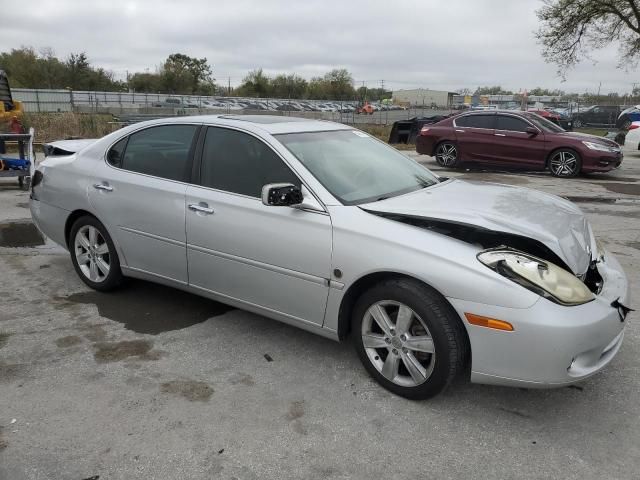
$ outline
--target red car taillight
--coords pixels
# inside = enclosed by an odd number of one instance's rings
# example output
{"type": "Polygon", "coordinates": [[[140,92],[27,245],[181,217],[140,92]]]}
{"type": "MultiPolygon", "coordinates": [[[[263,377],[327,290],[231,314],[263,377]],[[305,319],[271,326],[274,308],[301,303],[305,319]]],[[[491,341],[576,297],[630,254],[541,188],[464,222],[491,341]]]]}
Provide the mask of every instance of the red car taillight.
{"type": "Polygon", "coordinates": [[[631,124],[628,129],[628,130],[632,130],[635,129],[640,128],[640,124],[631,124]]]}

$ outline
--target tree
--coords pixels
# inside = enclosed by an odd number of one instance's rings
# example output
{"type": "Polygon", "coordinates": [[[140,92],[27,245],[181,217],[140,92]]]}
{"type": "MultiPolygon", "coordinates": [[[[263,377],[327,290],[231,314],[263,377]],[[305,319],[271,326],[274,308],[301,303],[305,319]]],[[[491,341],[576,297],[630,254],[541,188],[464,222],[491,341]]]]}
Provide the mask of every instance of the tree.
{"type": "Polygon", "coordinates": [[[235,90],[239,96],[260,97],[268,97],[270,93],[270,80],[263,72],[262,68],[260,68],[249,72],[247,76],[243,79],[243,83],[235,90]]]}
{"type": "Polygon", "coordinates": [[[306,80],[294,74],[287,75],[281,74],[270,80],[270,87],[271,95],[276,98],[286,98],[299,99],[303,98],[306,92],[308,85],[306,80]]]}
{"type": "Polygon", "coordinates": [[[546,96],[561,97],[565,95],[564,91],[556,89],[557,90],[552,90],[540,87],[536,87],[528,91],[528,95],[533,96],[546,96]]]}
{"type": "Polygon", "coordinates": [[[536,12],[542,24],[536,35],[543,48],[542,54],[546,61],[559,65],[558,73],[564,77],[567,71],[576,64],[592,50],[603,48],[614,42],[618,42],[620,46],[619,57],[619,66],[636,66],[640,57],[640,0],[545,0],[545,5],[536,12]]]}
{"type": "Polygon", "coordinates": [[[199,59],[180,53],[170,54],[160,70],[161,83],[164,90],[172,93],[185,94],[196,94],[201,87],[205,86],[210,88],[214,81],[212,77],[212,70],[208,63],[206,58],[199,59]]]}
{"type": "Polygon", "coordinates": [[[474,94],[477,95],[510,95],[514,93],[510,91],[503,90],[501,86],[485,86],[483,87],[478,87],[474,94]]]}
{"type": "Polygon", "coordinates": [[[12,86],[26,88],[42,88],[59,89],[69,87],[82,90],[98,90],[115,91],[123,89],[123,84],[114,79],[113,73],[102,68],[94,68],[90,64],[85,52],[71,54],[66,60],[62,61],[56,57],[52,49],[48,48],[41,49],[39,54],[32,47],[22,47],[18,49],[13,49],[9,52],[0,52],[0,66],[8,73],[12,86]]]}

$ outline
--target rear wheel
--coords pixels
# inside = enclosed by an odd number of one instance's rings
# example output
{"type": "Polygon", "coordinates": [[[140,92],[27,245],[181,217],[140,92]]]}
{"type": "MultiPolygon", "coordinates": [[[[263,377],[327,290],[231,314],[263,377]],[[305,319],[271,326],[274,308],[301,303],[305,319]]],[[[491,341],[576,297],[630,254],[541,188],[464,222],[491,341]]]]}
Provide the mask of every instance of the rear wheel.
{"type": "Polygon", "coordinates": [[[464,370],[469,348],[464,327],[457,315],[443,297],[435,291],[414,281],[402,279],[395,279],[378,284],[363,294],[357,302],[352,316],[352,336],[356,349],[365,368],[384,388],[409,399],[426,399],[436,395],[446,388],[456,376],[464,370]]]}
{"type": "Polygon", "coordinates": [[[632,124],[631,120],[625,120],[622,124],[621,126],[623,130],[628,130],[629,128],[632,124]]]}
{"type": "Polygon", "coordinates": [[[122,282],[122,275],[118,256],[114,245],[104,225],[95,218],[90,216],[83,216],[76,220],[71,228],[69,240],[69,248],[73,264],[76,271],[85,284],[96,290],[107,291],[114,289],[122,282]]]}
{"type": "Polygon", "coordinates": [[[457,147],[454,143],[450,142],[441,142],[436,148],[436,152],[435,157],[438,164],[443,167],[456,167],[458,160],[458,151],[457,147]]]}
{"type": "Polygon", "coordinates": [[[573,125],[576,128],[581,128],[584,124],[582,120],[578,118],[574,120],[573,125]]]}
{"type": "Polygon", "coordinates": [[[567,178],[574,177],[580,173],[581,167],[581,160],[577,152],[569,149],[562,149],[552,152],[550,157],[548,166],[551,174],[557,177],[567,178]]]}

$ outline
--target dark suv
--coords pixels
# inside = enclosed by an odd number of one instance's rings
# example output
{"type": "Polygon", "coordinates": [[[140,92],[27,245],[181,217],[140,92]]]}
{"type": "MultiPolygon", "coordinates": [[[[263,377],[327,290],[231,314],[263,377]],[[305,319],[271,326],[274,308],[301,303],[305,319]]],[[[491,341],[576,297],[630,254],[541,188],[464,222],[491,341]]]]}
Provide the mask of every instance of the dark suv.
{"type": "Polygon", "coordinates": [[[585,125],[593,125],[612,126],[616,124],[616,121],[621,112],[620,107],[616,106],[601,106],[599,105],[590,107],[587,109],[574,113],[572,117],[574,128],[580,128],[585,125]]]}
{"type": "Polygon", "coordinates": [[[425,125],[416,140],[416,152],[434,157],[441,166],[454,167],[466,162],[471,162],[500,167],[522,168],[529,170],[543,170],[548,168],[553,175],[560,177],[571,177],[583,172],[606,172],[620,166],[623,158],[620,147],[613,141],[602,137],[574,132],[567,132],[555,124],[533,113],[514,111],[504,111],[488,112],[484,111],[460,114],[430,125],[425,125]]]}

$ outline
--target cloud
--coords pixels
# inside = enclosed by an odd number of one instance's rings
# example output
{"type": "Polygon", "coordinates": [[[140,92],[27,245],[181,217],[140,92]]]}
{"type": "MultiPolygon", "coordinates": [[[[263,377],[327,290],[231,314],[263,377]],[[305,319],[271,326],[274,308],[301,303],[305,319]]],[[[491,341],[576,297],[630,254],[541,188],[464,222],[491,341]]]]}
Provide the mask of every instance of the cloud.
{"type": "Polygon", "coordinates": [[[248,70],[260,67],[269,73],[296,73],[308,78],[336,67],[349,68],[357,82],[377,87],[383,79],[386,86],[396,89],[418,87],[449,89],[493,84],[516,90],[538,86],[574,91],[597,90],[601,81],[603,93],[611,91],[628,92],[637,73],[616,69],[616,47],[612,46],[594,55],[597,63],[585,62],[569,73],[566,84],[556,76],[556,67],[543,62],[533,34],[538,25],[534,10],[540,6],[539,0],[421,0],[371,1],[357,0],[233,0],[148,1],[116,0],[87,2],[79,0],[32,0],[27,9],[14,2],[3,7],[3,27],[0,31],[1,51],[27,44],[36,48],[52,47],[58,55],[65,56],[72,52],[86,51],[93,63],[112,70],[122,79],[126,72],[153,70],[170,54],[176,52],[207,58],[213,66],[214,76],[222,83],[238,84],[248,70]]]}

